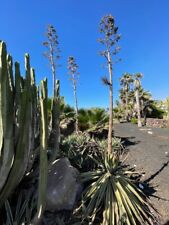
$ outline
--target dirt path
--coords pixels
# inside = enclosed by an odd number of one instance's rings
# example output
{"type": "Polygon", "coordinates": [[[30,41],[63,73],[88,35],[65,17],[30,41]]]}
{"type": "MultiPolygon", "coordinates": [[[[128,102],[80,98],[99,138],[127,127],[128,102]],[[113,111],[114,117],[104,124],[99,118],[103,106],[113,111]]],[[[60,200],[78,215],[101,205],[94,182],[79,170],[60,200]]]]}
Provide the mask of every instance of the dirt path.
{"type": "Polygon", "coordinates": [[[128,161],[132,166],[136,166],[137,171],[146,172],[143,178],[145,182],[150,182],[154,187],[156,191],[152,191],[152,194],[157,196],[160,198],[154,197],[150,197],[154,205],[158,210],[161,215],[161,225],[169,225],[169,129],[158,129],[160,128],[152,129],[144,128],[140,129],[135,125],[131,124],[124,123],[120,124],[115,124],[115,136],[123,138],[127,138],[126,143],[127,147],[129,150],[128,161]]]}

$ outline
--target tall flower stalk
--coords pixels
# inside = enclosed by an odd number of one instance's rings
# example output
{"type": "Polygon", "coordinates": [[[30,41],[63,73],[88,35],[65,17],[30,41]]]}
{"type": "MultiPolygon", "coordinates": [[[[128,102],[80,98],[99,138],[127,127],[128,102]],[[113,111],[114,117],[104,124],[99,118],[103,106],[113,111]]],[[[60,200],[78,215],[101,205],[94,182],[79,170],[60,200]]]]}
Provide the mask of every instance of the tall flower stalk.
{"type": "Polygon", "coordinates": [[[57,32],[56,32],[55,28],[51,25],[48,25],[46,34],[47,38],[47,41],[43,42],[43,44],[46,48],[47,49],[45,53],[44,51],[44,56],[48,59],[51,66],[52,73],[53,85],[53,98],[55,93],[56,87],[56,70],[58,65],[57,62],[60,58],[60,50],[58,46],[59,45],[57,32]]]}
{"type": "Polygon", "coordinates": [[[78,70],[78,66],[76,62],[74,57],[72,56],[71,55],[68,59],[68,67],[70,78],[71,82],[72,80],[73,86],[74,97],[75,103],[75,113],[76,119],[75,128],[77,134],[79,130],[78,121],[78,105],[77,90],[77,80],[79,76],[78,70]]]}
{"type": "Polygon", "coordinates": [[[104,77],[102,79],[104,84],[108,86],[109,88],[109,121],[108,140],[108,146],[107,153],[110,154],[111,154],[112,150],[112,142],[113,122],[113,66],[117,61],[116,57],[115,57],[118,52],[119,52],[120,48],[117,44],[120,38],[120,35],[118,35],[118,27],[115,26],[115,21],[113,16],[111,15],[106,15],[101,19],[100,26],[100,33],[102,36],[99,40],[100,43],[104,46],[104,50],[100,52],[102,53],[101,54],[106,60],[108,69],[109,77],[110,78],[104,77]]]}

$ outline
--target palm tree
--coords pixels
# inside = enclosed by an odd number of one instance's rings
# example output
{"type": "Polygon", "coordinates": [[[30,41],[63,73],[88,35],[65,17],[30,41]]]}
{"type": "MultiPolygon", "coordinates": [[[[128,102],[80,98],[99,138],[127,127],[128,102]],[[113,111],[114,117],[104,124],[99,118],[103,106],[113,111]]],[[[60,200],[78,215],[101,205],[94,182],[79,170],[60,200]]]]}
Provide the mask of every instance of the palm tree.
{"type": "Polygon", "coordinates": [[[141,118],[141,112],[140,103],[139,90],[141,86],[141,82],[140,79],[144,76],[140,73],[136,73],[134,76],[134,86],[135,96],[136,102],[136,106],[138,121],[138,127],[142,127],[141,118]]]}
{"type": "Polygon", "coordinates": [[[104,124],[108,122],[108,115],[105,109],[99,108],[92,108],[90,109],[79,109],[79,129],[83,131],[93,127],[98,126],[104,124]]]}
{"type": "Polygon", "coordinates": [[[125,107],[126,119],[128,122],[128,107],[129,101],[128,101],[129,99],[130,85],[133,81],[132,75],[128,73],[125,73],[120,79],[120,85],[124,86],[123,87],[123,90],[125,94],[125,107]]]}
{"type": "Polygon", "coordinates": [[[150,114],[152,111],[152,106],[153,102],[151,93],[149,91],[145,91],[142,87],[140,87],[139,92],[140,106],[141,114],[143,118],[143,125],[146,125],[146,120],[148,112],[150,114]]]}

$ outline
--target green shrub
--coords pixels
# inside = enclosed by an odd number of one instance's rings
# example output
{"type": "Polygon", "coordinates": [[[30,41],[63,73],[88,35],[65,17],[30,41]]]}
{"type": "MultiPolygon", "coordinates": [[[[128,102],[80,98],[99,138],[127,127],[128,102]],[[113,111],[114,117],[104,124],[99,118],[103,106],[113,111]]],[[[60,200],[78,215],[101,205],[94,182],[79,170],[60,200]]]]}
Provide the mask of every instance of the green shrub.
{"type": "MultiPolygon", "coordinates": [[[[95,169],[99,167],[101,165],[98,163],[98,159],[102,160],[104,154],[104,150],[106,149],[108,144],[106,140],[99,140],[92,138],[86,133],[84,134],[82,133],[78,135],[74,134],[69,136],[63,140],[62,141],[61,146],[61,150],[60,155],[63,157],[68,157],[72,165],[81,171],[86,171],[95,169]]],[[[118,152],[119,155],[123,152],[124,148],[121,142],[121,139],[117,138],[113,138],[112,141],[112,148],[114,152],[118,152]]]]}
{"type": "Polygon", "coordinates": [[[131,119],[131,123],[136,124],[138,123],[138,121],[136,117],[134,117],[131,119]]]}
{"type": "Polygon", "coordinates": [[[85,171],[92,170],[98,167],[98,165],[96,161],[96,158],[101,158],[102,156],[102,151],[103,151],[98,143],[98,142],[91,138],[90,137],[88,134],[77,134],[79,135],[73,134],[62,140],[61,147],[60,155],[63,157],[68,157],[72,165],[75,167],[79,170],[84,172],[85,171]]]}

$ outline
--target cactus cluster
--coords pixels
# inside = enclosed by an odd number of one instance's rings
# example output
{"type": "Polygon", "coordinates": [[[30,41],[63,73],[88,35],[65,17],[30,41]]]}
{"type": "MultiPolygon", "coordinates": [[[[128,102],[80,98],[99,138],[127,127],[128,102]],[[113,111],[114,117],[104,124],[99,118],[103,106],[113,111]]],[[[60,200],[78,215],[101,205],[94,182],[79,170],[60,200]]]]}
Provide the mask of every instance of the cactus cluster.
{"type": "MultiPolygon", "coordinates": [[[[37,150],[40,154],[39,181],[38,204],[37,217],[39,218],[44,208],[45,202],[45,192],[47,180],[48,163],[47,158],[47,153],[48,133],[48,122],[47,101],[48,97],[47,88],[47,79],[41,81],[40,92],[35,83],[35,71],[30,65],[30,58],[28,54],[25,55],[25,76],[21,76],[20,67],[19,63],[17,62],[13,65],[12,57],[7,54],[6,45],[4,42],[0,41],[0,200],[0,208],[8,198],[12,192],[17,186],[27,172],[31,171],[37,150]]],[[[59,110],[58,112],[59,92],[59,83],[57,82],[57,88],[55,96],[53,100],[53,111],[52,120],[57,123],[54,128],[53,124],[51,128],[57,129],[59,110]]],[[[55,142],[55,147],[58,148],[59,138],[59,128],[57,132],[57,138],[55,142]]],[[[52,158],[56,155],[54,151],[52,158]]]]}

